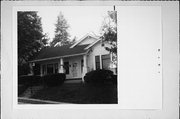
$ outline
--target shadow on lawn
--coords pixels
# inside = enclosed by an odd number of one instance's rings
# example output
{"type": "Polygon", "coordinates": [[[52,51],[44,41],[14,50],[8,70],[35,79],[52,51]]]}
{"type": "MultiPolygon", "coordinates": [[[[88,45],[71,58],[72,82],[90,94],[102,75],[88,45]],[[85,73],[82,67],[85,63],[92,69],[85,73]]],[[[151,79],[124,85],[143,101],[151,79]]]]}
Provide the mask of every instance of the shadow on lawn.
{"type": "Polygon", "coordinates": [[[70,103],[81,104],[117,104],[117,85],[110,84],[102,85],[95,85],[97,86],[91,85],[86,85],[82,83],[64,83],[63,85],[56,87],[48,87],[44,88],[31,97],[37,99],[49,100],[53,101],[70,103]]]}

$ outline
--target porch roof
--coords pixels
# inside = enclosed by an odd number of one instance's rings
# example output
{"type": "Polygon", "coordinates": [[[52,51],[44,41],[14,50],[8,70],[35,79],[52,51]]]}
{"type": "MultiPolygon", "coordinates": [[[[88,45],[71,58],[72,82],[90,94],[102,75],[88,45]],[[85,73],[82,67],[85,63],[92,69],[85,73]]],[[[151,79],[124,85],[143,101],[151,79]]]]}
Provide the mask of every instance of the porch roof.
{"type": "Polygon", "coordinates": [[[86,53],[87,49],[85,49],[89,44],[85,45],[79,45],[75,47],[71,48],[69,48],[73,45],[66,45],[58,47],[53,47],[45,48],[41,50],[40,51],[36,57],[31,61],[29,62],[33,62],[47,60],[54,59],[62,57],[67,57],[79,55],[86,53]]]}

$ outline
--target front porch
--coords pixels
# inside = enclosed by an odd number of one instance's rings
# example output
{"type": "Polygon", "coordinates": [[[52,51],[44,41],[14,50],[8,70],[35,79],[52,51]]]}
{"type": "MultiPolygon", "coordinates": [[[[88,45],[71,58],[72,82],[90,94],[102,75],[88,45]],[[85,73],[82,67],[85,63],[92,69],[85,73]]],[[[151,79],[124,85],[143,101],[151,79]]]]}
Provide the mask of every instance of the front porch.
{"type": "Polygon", "coordinates": [[[42,76],[50,74],[63,73],[67,74],[66,75],[66,79],[82,79],[80,80],[84,81],[84,77],[87,72],[88,72],[87,59],[87,55],[85,54],[81,55],[75,56],[63,57],[62,57],[54,59],[44,60],[45,61],[31,62],[30,65],[31,71],[31,75],[34,75],[38,73],[35,73],[39,71],[39,73],[38,75],[42,76]]]}

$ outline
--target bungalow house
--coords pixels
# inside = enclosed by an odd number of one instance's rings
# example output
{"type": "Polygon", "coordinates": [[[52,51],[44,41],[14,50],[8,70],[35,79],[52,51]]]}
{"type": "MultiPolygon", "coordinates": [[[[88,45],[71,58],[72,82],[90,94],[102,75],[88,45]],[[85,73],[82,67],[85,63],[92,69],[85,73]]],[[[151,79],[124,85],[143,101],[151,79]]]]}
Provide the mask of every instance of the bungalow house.
{"type": "MultiPolygon", "coordinates": [[[[66,73],[66,79],[71,79],[82,78],[82,81],[85,74],[90,71],[98,69],[107,69],[112,70],[114,73],[115,71],[114,67],[111,66],[112,62],[112,55],[103,47],[100,39],[99,38],[89,34],[87,34],[82,38],[75,43],[71,45],[67,45],[58,47],[54,47],[42,49],[34,60],[30,61],[30,65],[31,67],[37,65],[39,66],[39,71],[41,76],[48,74],[59,73],[66,73]]],[[[109,45],[105,43],[104,45],[109,45]]]]}

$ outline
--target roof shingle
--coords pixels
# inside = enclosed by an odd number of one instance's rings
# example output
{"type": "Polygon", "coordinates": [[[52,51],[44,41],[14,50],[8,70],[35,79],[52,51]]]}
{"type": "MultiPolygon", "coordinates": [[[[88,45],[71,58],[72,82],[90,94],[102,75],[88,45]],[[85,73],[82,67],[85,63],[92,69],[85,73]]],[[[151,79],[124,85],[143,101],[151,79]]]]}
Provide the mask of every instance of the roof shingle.
{"type": "Polygon", "coordinates": [[[63,45],[65,46],[55,47],[45,48],[40,51],[35,59],[31,60],[34,61],[46,59],[60,57],[62,57],[70,55],[81,54],[86,52],[88,50],[84,49],[89,45],[79,45],[73,48],[69,48],[72,46],[70,45],[63,45]]]}

